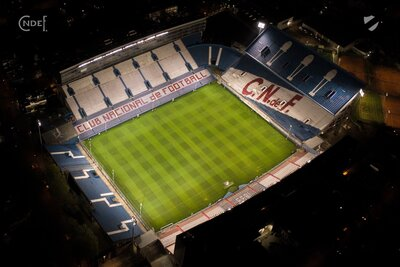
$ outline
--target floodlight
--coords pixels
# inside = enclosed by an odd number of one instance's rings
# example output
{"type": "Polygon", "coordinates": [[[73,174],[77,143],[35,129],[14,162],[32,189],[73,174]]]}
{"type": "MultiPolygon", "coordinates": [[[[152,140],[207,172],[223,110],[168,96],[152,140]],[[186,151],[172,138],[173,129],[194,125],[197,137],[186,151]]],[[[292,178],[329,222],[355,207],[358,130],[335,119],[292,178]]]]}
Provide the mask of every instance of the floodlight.
{"type": "Polygon", "coordinates": [[[258,22],[257,28],[258,27],[260,29],[264,29],[265,27],[265,23],[263,22],[258,22]]]}

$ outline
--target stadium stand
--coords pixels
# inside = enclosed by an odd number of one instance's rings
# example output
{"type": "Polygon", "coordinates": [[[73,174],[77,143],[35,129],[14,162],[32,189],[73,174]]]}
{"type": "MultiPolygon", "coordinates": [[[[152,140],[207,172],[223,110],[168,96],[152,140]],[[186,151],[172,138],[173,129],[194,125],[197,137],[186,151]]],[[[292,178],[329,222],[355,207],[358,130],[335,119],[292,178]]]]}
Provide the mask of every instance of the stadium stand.
{"type": "Polygon", "coordinates": [[[157,62],[153,62],[152,64],[148,64],[144,66],[141,67],[140,70],[142,74],[145,79],[145,81],[147,81],[150,83],[151,87],[155,87],[161,84],[166,82],[166,80],[164,76],[163,77],[163,72],[159,66],[157,62]]]}
{"type": "Polygon", "coordinates": [[[100,84],[103,84],[115,79],[116,79],[116,76],[112,67],[110,67],[95,73],[93,76],[97,78],[99,80],[100,84]]]}
{"type": "Polygon", "coordinates": [[[241,95],[244,87],[256,79],[262,78],[264,80],[258,80],[250,85],[247,90],[256,90],[255,95],[250,95],[244,96],[249,100],[289,133],[298,139],[304,141],[317,135],[333,120],[334,116],[316,103],[296,90],[288,83],[267,69],[261,64],[248,55],[244,55],[235,65],[225,72],[222,78],[228,85],[231,88],[241,95]],[[290,102],[295,96],[296,101],[292,100],[294,104],[284,110],[279,110],[285,105],[290,102]],[[280,106],[276,105],[279,100],[280,106]]]}
{"type": "Polygon", "coordinates": [[[173,54],[177,53],[177,52],[174,47],[174,43],[170,43],[160,47],[153,50],[153,53],[157,55],[158,60],[162,60],[173,55],[173,54]]]}
{"type": "Polygon", "coordinates": [[[153,63],[154,61],[151,55],[151,52],[147,52],[145,53],[144,53],[135,57],[134,58],[135,62],[136,61],[140,68],[142,68],[148,65],[153,63]]]}
{"type": "Polygon", "coordinates": [[[224,71],[226,70],[233,64],[240,59],[241,53],[232,48],[221,45],[209,44],[198,44],[188,48],[191,54],[199,66],[204,66],[202,67],[213,65],[218,67],[224,71]]]}
{"type": "Polygon", "coordinates": [[[190,66],[193,70],[198,68],[198,66],[194,60],[192,56],[187,49],[187,48],[181,39],[174,41],[174,45],[175,44],[177,48],[178,46],[180,50],[179,52],[182,57],[186,63],[190,64],[190,66]]]}
{"type": "Polygon", "coordinates": [[[121,75],[121,78],[124,83],[126,87],[130,89],[133,95],[139,94],[139,93],[144,91],[147,90],[147,89],[142,76],[139,72],[139,71],[132,68],[132,70],[131,72],[127,72],[121,75]]]}
{"type": "Polygon", "coordinates": [[[198,66],[197,64],[188,50],[184,50],[180,52],[179,52],[183,59],[184,59],[185,63],[188,63],[190,67],[187,68],[189,69],[191,68],[193,70],[198,68],[198,66]]]}
{"type": "MultiPolygon", "coordinates": [[[[77,94],[81,92],[84,92],[88,90],[94,86],[92,76],[87,76],[85,77],[80,79],[76,81],[70,83],[69,86],[70,87],[74,90],[75,94],[77,94]]],[[[69,95],[67,91],[65,95],[69,95]]]]}
{"type": "Polygon", "coordinates": [[[113,242],[118,242],[127,240],[133,237],[140,236],[143,232],[122,205],[121,203],[116,200],[114,194],[93,169],[86,158],[80,151],[76,145],[72,144],[68,145],[64,145],[46,146],[46,148],[58,166],[63,170],[69,173],[85,196],[92,208],[92,213],[96,220],[108,235],[113,242]]]}
{"type": "Polygon", "coordinates": [[[115,68],[119,70],[120,74],[123,75],[131,72],[135,70],[133,63],[131,59],[124,61],[115,65],[115,68]]]}
{"type": "Polygon", "coordinates": [[[119,78],[115,78],[115,79],[109,81],[103,84],[101,84],[101,88],[105,95],[110,99],[112,103],[117,103],[122,101],[128,98],[128,96],[125,91],[125,87],[121,80],[119,78]]]}
{"type": "Polygon", "coordinates": [[[197,32],[186,36],[182,38],[182,41],[186,47],[189,47],[196,44],[202,43],[202,36],[201,32],[197,32]]]}
{"type": "Polygon", "coordinates": [[[76,94],[75,96],[77,101],[79,104],[79,106],[85,110],[86,115],[90,115],[95,113],[107,107],[106,103],[104,102],[104,98],[98,87],[96,86],[76,94]]]}
{"type": "Polygon", "coordinates": [[[80,114],[79,109],[79,105],[78,107],[77,102],[74,96],[72,97],[65,98],[70,108],[74,115],[77,120],[81,119],[83,116],[80,114]]]}
{"type": "Polygon", "coordinates": [[[358,93],[364,86],[362,82],[336,65],[319,56],[317,53],[301,44],[285,33],[272,26],[269,26],[248,46],[247,53],[264,65],[268,69],[288,82],[297,90],[311,98],[325,109],[334,114],[338,114],[358,93]]]}
{"type": "Polygon", "coordinates": [[[200,44],[202,45],[197,45],[189,47],[188,50],[197,64],[199,66],[204,67],[209,65],[209,61],[208,60],[209,56],[208,51],[208,46],[206,45],[200,44]]]}
{"type": "Polygon", "coordinates": [[[91,168],[87,161],[78,148],[74,145],[57,145],[53,146],[48,146],[47,149],[51,155],[57,165],[63,170],[69,170],[67,171],[78,170],[84,167],[91,168]]]}
{"type": "Polygon", "coordinates": [[[171,79],[175,78],[187,72],[188,72],[188,70],[185,64],[185,62],[180,54],[175,52],[175,53],[166,58],[163,59],[159,61],[160,64],[163,70],[168,74],[171,79]]]}

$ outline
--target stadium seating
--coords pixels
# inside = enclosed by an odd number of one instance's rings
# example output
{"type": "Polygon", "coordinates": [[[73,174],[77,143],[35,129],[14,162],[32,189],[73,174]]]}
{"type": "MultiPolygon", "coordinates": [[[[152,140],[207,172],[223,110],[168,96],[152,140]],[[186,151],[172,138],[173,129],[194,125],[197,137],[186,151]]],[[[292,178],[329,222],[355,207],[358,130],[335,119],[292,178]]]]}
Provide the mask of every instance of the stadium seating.
{"type": "Polygon", "coordinates": [[[119,78],[115,78],[115,79],[109,81],[103,84],[101,84],[101,88],[106,96],[110,99],[112,103],[117,103],[122,101],[128,98],[128,96],[125,92],[125,88],[123,84],[119,78]]]}
{"type": "Polygon", "coordinates": [[[337,114],[350,100],[357,95],[360,89],[364,87],[364,84],[336,65],[320,56],[314,51],[296,41],[284,32],[279,30],[270,25],[265,31],[254,40],[247,49],[247,53],[290,84],[299,91],[311,98],[327,110],[333,114],[337,114]]]}
{"type": "Polygon", "coordinates": [[[157,62],[152,62],[154,63],[148,64],[146,65],[141,67],[140,70],[143,75],[145,79],[145,80],[149,81],[152,87],[155,87],[161,84],[166,82],[166,80],[163,76],[163,72],[159,66],[157,62]]]}
{"type": "Polygon", "coordinates": [[[196,44],[202,43],[202,36],[200,32],[197,32],[186,36],[182,38],[182,41],[186,47],[189,47],[196,44]]]}
{"type": "Polygon", "coordinates": [[[95,113],[107,107],[106,103],[104,102],[104,98],[100,91],[98,87],[91,87],[90,89],[80,92],[75,95],[76,99],[81,107],[85,110],[87,116],[95,113]]]}
{"type": "MultiPolygon", "coordinates": [[[[259,77],[263,78],[267,87],[272,83],[279,95],[272,95],[271,99],[277,98],[287,102],[295,95],[301,95],[294,106],[290,107],[290,111],[281,111],[277,108],[272,108],[268,102],[262,103],[260,99],[254,98],[250,96],[245,96],[250,101],[269,116],[276,123],[292,135],[297,137],[299,140],[304,141],[319,134],[320,130],[324,129],[333,120],[333,115],[321,107],[313,101],[300,93],[288,83],[281,79],[258,62],[246,54],[232,67],[224,73],[222,77],[229,87],[240,93],[247,84],[259,77]]],[[[260,90],[264,84],[259,84],[257,81],[255,89],[260,90]]],[[[264,85],[264,90],[266,89],[264,85]]]]}
{"type": "Polygon", "coordinates": [[[180,52],[180,54],[185,61],[186,63],[190,64],[190,65],[193,70],[198,68],[198,65],[197,64],[188,50],[184,50],[180,52]]]}
{"type": "Polygon", "coordinates": [[[138,70],[133,69],[133,71],[126,73],[124,73],[121,77],[122,81],[125,83],[126,87],[130,89],[132,91],[133,95],[135,95],[148,89],[145,86],[143,78],[139,72],[138,70]]]}
{"type": "MultiPolygon", "coordinates": [[[[78,80],[62,86],[65,93],[67,102],[76,118],[79,121],[89,120],[94,117],[103,112],[117,108],[125,103],[131,98],[135,98],[150,89],[154,90],[168,83],[173,83],[175,79],[179,79],[191,72],[198,70],[199,66],[193,58],[191,53],[187,49],[183,41],[179,39],[173,42],[154,49],[89,75],[78,80]]],[[[104,125],[94,128],[84,134],[79,136],[83,138],[86,138],[105,129],[104,125]]],[[[222,53],[222,49],[218,50],[219,56],[224,55],[230,55],[230,52],[222,53]]],[[[227,66],[225,59],[230,57],[222,57],[222,65],[227,66]]],[[[158,104],[169,100],[164,99],[157,100],[158,104]]],[[[111,127],[120,120],[107,125],[111,127]]],[[[233,59],[227,61],[230,63],[233,59]]]]}
{"type": "Polygon", "coordinates": [[[110,67],[95,73],[94,76],[99,80],[100,84],[103,84],[116,79],[116,76],[112,67],[110,67]]]}
{"type": "Polygon", "coordinates": [[[150,52],[146,52],[133,58],[139,64],[140,68],[142,68],[153,63],[154,63],[154,61],[152,57],[150,52]]]}
{"type": "MultiPolygon", "coordinates": [[[[92,76],[87,76],[85,77],[80,79],[76,81],[70,83],[69,85],[75,92],[75,94],[77,94],[81,92],[84,92],[88,90],[94,86],[92,76]]],[[[67,95],[68,95],[67,91],[66,94],[67,95]]]]}
{"type": "Polygon", "coordinates": [[[75,144],[61,145],[45,146],[57,165],[63,170],[68,172],[79,188],[85,195],[92,208],[92,214],[101,227],[108,235],[113,242],[118,242],[127,240],[133,237],[140,236],[143,232],[122,205],[115,197],[114,193],[98,175],[88,161],[82,154],[75,144]]]}
{"type": "Polygon", "coordinates": [[[172,79],[177,77],[187,72],[188,72],[188,70],[185,65],[185,62],[180,54],[175,52],[175,53],[159,61],[160,64],[164,71],[168,73],[169,77],[172,79]]]}
{"type": "Polygon", "coordinates": [[[75,116],[76,119],[78,120],[82,118],[81,114],[79,112],[79,106],[78,106],[76,101],[74,97],[70,97],[66,98],[66,100],[71,110],[75,116]]]}
{"type": "Polygon", "coordinates": [[[153,50],[153,53],[157,55],[158,60],[160,60],[160,61],[177,53],[177,52],[174,47],[174,45],[173,43],[169,43],[169,44],[162,46],[153,50]]]}
{"type": "Polygon", "coordinates": [[[208,46],[206,45],[201,44],[201,45],[192,46],[188,48],[188,49],[190,53],[194,59],[198,66],[207,66],[209,65],[209,61],[208,46]]]}
{"type": "Polygon", "coordinates": [[[129,59],[115,65],[115,69],[116,67],[119,71],[121,75],[134,71],[135,69],[133,65],[133,63],[131,59],[129,59]]]}
{"type": "Polygon", "coordinates": [[[241,53],[231,48],[225,46],[212,44],[200,44],[189,47],[188,49],[199,66],[207,66],[212,65],[216,66],[225,71],[241,57],[241,53]]]}

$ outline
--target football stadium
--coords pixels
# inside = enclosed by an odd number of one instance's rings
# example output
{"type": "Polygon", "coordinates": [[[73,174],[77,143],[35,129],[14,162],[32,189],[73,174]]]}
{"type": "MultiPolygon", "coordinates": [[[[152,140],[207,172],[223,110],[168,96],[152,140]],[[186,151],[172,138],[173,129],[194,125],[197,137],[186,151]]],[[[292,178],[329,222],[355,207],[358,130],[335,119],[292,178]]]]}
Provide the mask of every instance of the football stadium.
{"type": "Polygon", "coordinates": [[[297,41],[275,26],[267,25],[251,43],[243,50],[219,44],[204,43],[202,36],[207,24],[207,17],[146,36],[101,54],[61,71],[61,92],[67,106],[73,114],[74,120],[62,127],[54,130],[46,146],[53,159],[79,188],[92,208],[93,216],[112,241],[119,242],[140,236],[148,231],[154,231],[163,245],[173,253],[176,236],[231,209],[267,189],[321,154],[330,144],[324,137],[349,117],[349,106],[356,100],[364,84],[339,67],[297,41]]]}

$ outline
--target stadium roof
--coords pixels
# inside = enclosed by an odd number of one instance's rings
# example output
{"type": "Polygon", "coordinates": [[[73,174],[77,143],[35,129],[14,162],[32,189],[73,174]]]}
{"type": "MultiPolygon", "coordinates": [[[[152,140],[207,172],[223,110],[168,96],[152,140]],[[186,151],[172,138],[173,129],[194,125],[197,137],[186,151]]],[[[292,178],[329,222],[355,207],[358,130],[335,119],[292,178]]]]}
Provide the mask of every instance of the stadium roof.
{"type": "Polygon", "coordinates": [[[247,49],[247,53],[260,62],[265,67],[281,78],[292,87],[306,95],[312,99],[332,114],[336,114],[344,108],[348,102],[358,94],[359,90],[363,88],[364,84],[353,76],[335,64],[323,58],[312,50],[306,47],[285,33],[270,25],[253,41],[247,49]]]}

